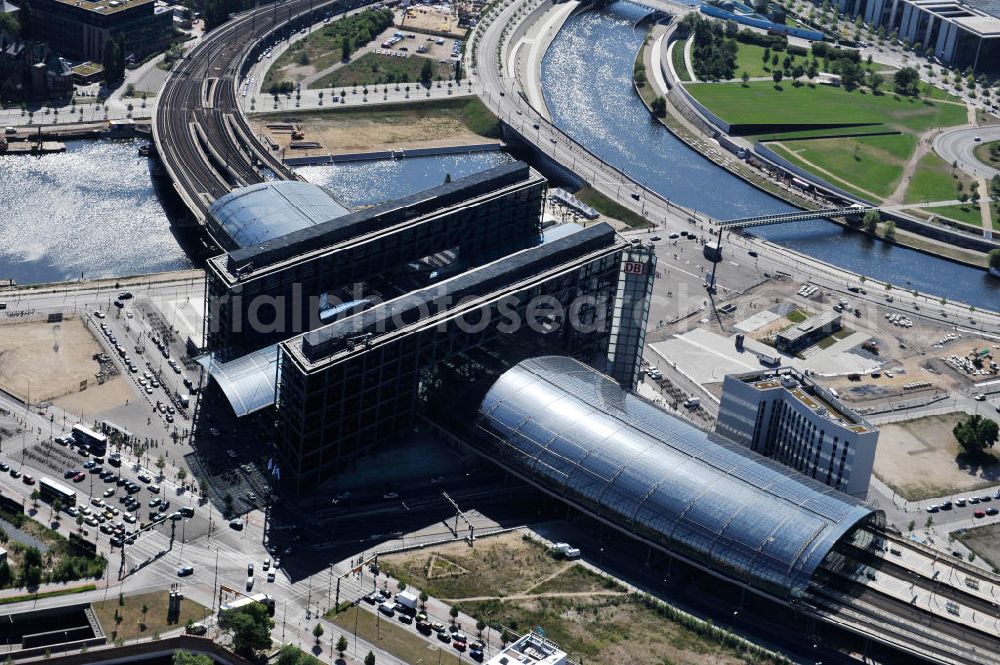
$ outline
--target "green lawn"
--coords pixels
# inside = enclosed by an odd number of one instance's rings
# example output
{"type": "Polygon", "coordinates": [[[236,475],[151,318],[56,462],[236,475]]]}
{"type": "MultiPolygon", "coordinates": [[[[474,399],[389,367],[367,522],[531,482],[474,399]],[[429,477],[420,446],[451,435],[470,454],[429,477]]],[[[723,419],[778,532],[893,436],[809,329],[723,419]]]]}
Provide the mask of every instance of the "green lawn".
{"type": "Polygon", "coordinates": [[[787,156],[791,152],[793,159],[808,169],[813,163],[849,183],[856,183],[859,189],[885,197],[892,193],[900,179],[906,160],[916,146],[916,138],[909,134],[849,138],[782,141],[787,156]]]}
{"type": "Polygon", "coordinates": [[[633,228],[647,228],[651,225],[649,221],[637,214],[606,197],[590,187],[587,187],[575,193],[576,197],[602,214],[623,222],[633,228]]]}
{"type": "Polygon", "coordinates": [[[92,603],[91,607],[104,631],[113,640],[117,638],[130,639],[149,636],[175,628],[184,626],[188,620],[197,622],[205,619],[211,613],[208,608],[188,598],[182,599],[180,614],[175,618],[168,617],[169,591],[163,590],[128,596],[121,599],[115,594],[109,594],[108,600],[92,603]],[[145,606],[146,612],[141,611],[145,606]]]}
{"type": "MultiPolygon", "coordinates": [[[[751,44],[739,43],[737,55],[736,73],[736,77],[740,78],[744,70],[752,77],[771,76],[770,63],[766,64],[769,69],[765,70],[765,64],[762,59],[765,48],[760,46],[751,44]]],[[[779,56],[779,67],[786,54],[783,52],[776,52],[779,56]]]]}
{"type": "MultiPolygon", "coordinates": [[[[939,216],[946,217],[961,222],[973,227],[978,230],[982,228],[982,222],[981,213],[978,204],[974,205],[970,202],[965,204],[951,206],[930,208],[925,210],[939,216]]],[[[992,222],[993,228],[1000,231],[1000,221],[998,221],[996,203],[991,204],[992,222]]]]}
{"type": "Polygon", "coordinates": [[[1000,141],[993,141],[991,142],[983,143],[975,147],[974,152],[975,158],[981,162],[995,168],[1000,168],[1000,141]]]}
{"type": "MultiPolygon", "coordinates": [[[[400,58],[376,54],[369,52],[350,63],[321,78],[309,87],[315,89],[348,87],[356,85],[378,85],[398,82],[415,84],[419,79],[422,67],[427,58],[415,55],[407,58],[400,58]]],[[[440,63],[432,61],[434,65],[434,79],[438,77],[447,81],[454,73],[454,66],[449,63],[440,63]]]]}
{"type": "Polygon", "coordinates": [[[962,182],[967,191],[971,181],[959,171],[952,169],[951,165],[946,162],[932,152],[928,152],[921,159],[906,192],[904,203],[911,203],[950,200],[958,197],[956,186],[957,182],[962,182]]]}
{"type": "Polygon", "coordinates": [[[295,43],[272,63],[263,81],[265,89],[272,83],[286,80],[299,81],[309,74],[320,71],[340,61],[343,55],[342,44],[345,35],[350,41],[351,50],[359,50],[369,42],[392,23],[392,12],[388,9],[370,9],[351,16],[338,19],[326,24],[295,43]],[[306,71],[305,67],[310,67],[313,71],[306,71]]]}
{"type": "Polygon", "coordinates": [[[678,41],[674,43],[671,54],[673,66],[680,81],[692,81],[691,76],[686,66],[684,55],[684,51],[685,41],[678,41]]]}
{"type": "Polygon", "coordinates": [[[962,124],[967,120],[965,110],[960,106],[885,94],[877,96],[863,93],[859,90],[849,92],[841,88],[823,85],[794,87],[789,83],[783,84],[778,91],[771,82],[750,82],[747,87],[734,83],[694,83],[687,85],[687,89],[696,99],[725,120],[735,125],[773,126],[775,132],[781,131],[781,126],[868,124],[881,125],[888,128],[921,132],[933,127],[943,127],[962,124]]]}

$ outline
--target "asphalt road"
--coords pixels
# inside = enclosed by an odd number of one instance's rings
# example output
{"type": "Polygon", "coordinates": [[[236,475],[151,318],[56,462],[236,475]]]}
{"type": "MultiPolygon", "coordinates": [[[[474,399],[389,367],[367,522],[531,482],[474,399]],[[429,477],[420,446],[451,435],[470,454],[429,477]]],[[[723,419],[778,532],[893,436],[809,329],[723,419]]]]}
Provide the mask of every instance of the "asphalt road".
{"type": "Polygon", "coordinates": [[[958,168],[968,173],[983,177],[988,180],[999,174],[1000,170],[984,164],[975,158],[973,154],[974,149],[981,143],[1000,140],[1000,125],[989,125],[980,127],[956,129],[940,133],[934,138],[933,150],[948,163],[958,163],[958,168]]]}

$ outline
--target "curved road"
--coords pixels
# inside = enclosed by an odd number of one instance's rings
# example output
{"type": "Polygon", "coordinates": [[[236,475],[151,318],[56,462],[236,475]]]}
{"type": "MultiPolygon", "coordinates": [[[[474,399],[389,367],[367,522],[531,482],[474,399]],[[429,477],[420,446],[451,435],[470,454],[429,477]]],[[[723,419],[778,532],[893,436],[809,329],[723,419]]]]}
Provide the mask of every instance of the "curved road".
{"type": "Polygon", "coordinates": [[[973,154],[973,149],[982,143],[1000,140],[1000,126],[984,126],[980,127],[958,129],[943,132],[936,137],[933,143],[933,149],[941,158],[950,163],[957,163],[959,168],[968,173],[984,177],[988,180],[999,174],[1000,170],[984,164],[975,158],[973,154]],[[975,141],[978,136],[982,141],[975,141]]]}

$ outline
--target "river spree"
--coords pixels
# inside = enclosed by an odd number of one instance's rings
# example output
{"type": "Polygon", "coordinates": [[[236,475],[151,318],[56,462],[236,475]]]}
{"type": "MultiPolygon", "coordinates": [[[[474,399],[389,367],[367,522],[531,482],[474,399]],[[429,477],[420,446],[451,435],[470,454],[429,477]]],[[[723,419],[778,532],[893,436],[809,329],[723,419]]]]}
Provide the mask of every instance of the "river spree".
{"type": "MultiPolygon", "coordinates": [[[[543,93],[555,124],[589,150],[665,197],[722,219],[794,210],[788,204],[760,191],[722,169],[689,148],[652,119],[632,88],[631,77],[635,56],[646,34],[634,25],[649,11],[620,1],[603,10],[583,13],[570,18],[552,43],[542,63],[543,93]]],[[[901,247],[890,246],[847,231],[829,221],[814,221],[754,229],[756,234],[800,252],[857,273],[994,310],[1000,309],[1000,280],[989,277],[985,271],[966,267],[901,247]]]]}
{"type": "Polygon", "coordinates": [[[389,159],[300,167],[295,170],[308,181],[329,188],[346,206],[353,207],[376,204],[441,185],[449,174],[453,180],[496,167],[514,160],[508,154],[498,151],[455,155],[429,156],[394,160],[389,159]]]}
{"type": "Polygon", "coordinates": [[[98,141],[67,141],[67,152],[38,157],[20,156],[0,156],[0,279],[14,279],[19,283],[32,283],[158,272],[189,267],[191,263],[175,238],[169,221],[151,183],[146,158],[136,156],[140,141],[98,141]]]}

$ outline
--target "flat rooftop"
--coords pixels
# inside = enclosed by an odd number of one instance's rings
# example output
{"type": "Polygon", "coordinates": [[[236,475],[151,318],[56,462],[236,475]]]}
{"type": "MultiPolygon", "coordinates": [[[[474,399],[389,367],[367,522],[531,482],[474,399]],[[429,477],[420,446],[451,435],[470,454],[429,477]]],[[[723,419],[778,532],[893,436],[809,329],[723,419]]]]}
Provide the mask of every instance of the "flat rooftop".
{"type": "Polygon", "coordinates": [[[474,298],[467,304],[472,304],[490,294],[582,258],[602,249],[613,250],[624,247],[626,243],[616,235],[613,228],[605,223],[600,223],[555,240],[510,255],[431,286],[399,297],[283,342],[283,349],[307,369],[333,361],[369,344],[377,338],[458,308],[464,298],[474,298]]]}
{"type": "Polygon", "coordinates": [[[119,12],[141,6],[154,4],[157,0],[99,0],[95,1],[89,0],[54,0],[62,4],[105,15],[119,12]]]}
{"type": "Polygon", "coordinates": [[[785,367],[774,370],[766,370],[731,376],[748,384],[760,391],[767,391],[781,389],[812,411],[826,415],[831,421],[855,433],[874,431],[876,428],[824,390],[820,388],[807,377],[792,368],[785,367]]]}
{"type": "Polygon", "coordinates": [[[536,634],[529,633],[509,645],[488,661],[485,665],[564,665],[568,662],[566,653],[555,644],[536,634]]]}
{"type": "Polygon", "coordinates": [[[807,319],[798,324],[783,331],[779,332],[777,336],[786,340],[790,343],[812,333],[818,329],[824,329],[828,332],[832,332],[832,325],[841,323],[841,314],[832,310],[826,310],[807,319]]]}
{"type": "Polygon", "coordinates": [[[385,230],[391,227],[449,207],[470,205],[480,197],[494,194],[508,187],[527,183],[544,182],[544,178],[523,162],[513,162],[398,199],[374,206],[230,252],[225,262],[225,270],[231,275],[261,270],[307,254],[324,250],[335,244],[385,230]]]}

